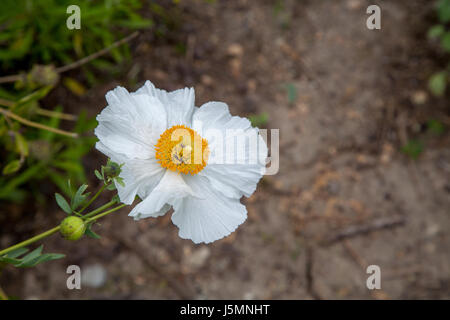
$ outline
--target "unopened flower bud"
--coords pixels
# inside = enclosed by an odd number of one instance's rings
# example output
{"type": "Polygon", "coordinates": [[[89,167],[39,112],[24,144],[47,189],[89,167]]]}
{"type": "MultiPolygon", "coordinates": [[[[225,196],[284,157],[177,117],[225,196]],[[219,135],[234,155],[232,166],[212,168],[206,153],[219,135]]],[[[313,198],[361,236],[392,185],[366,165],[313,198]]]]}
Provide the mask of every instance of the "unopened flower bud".
{"type": "Polygon", "coordinates": [[[85,232],[86,228],[86,226],[84,222],[81,218],[74,216],[69,216],[62,221],[60,227],[60,232],[62,236],[66,239],[71,241],[75,241],[81,238],[85,232]]]}

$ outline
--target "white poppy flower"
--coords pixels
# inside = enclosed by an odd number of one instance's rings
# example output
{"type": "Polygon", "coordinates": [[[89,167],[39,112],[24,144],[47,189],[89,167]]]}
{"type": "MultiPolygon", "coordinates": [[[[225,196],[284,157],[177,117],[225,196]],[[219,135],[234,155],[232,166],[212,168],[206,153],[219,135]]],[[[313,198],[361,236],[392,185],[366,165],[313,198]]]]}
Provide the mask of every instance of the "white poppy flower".
{"type": "Polygon", "coordinates": [[[257,128],[253,128],[247,119],[230,115],[227,104],[219,102],[209,102],[199,107],[194,106],[194,88],[187,88],[169,92],[155,88],[149,80],[136,93],[130,93],[120,86],[106,94],[108,105],[97,117],[99,123],[95,133],[99,140],[95,147],[117,163],[124,164],[120,175],[126,185],[115,184],[122,203],[131,204],[137,195],[142,199],[129,214],[137,220],[142,218],[163,216],[172,206],[174,210],[172,221],[179,229],[179,237],[198,243],[209,243],[227,236],[246,220],[248,210],[239,202],[242,196],[249,197],[255,190],[258,182],[264,173],[267,147],[257,128]],[[256,137],[257,147],[247,144],[242,148],[227,148],[234,145],[235,138],[226,135],[228,129],[233,129],[248,137],[256,137]],[[193,126],[201,124],[201,133],[194,131],[193,126]],[[221,154],[228,161],[220,161],[221,154]]]}

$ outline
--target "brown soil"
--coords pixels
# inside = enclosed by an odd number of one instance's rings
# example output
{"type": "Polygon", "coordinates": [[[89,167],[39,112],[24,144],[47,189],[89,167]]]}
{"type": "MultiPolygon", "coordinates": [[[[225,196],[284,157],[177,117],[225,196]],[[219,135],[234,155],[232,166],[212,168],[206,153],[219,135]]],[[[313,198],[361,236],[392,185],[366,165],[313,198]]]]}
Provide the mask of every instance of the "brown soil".
{"type": "MultiPolygon", "coordinates": [[[[382,29],[374,32],[366,28],[366,7],[371,3],[361,0],[319,1],[280,1],[282,8],[269,1],[234,0],[211,3],[197,1],[182,2],[182,27],[174,38],[186,47],[155,40],[150,34],[143,34],[133,45],[133,61],[122,81],[108,81],[92,89],[82,98],[72,97],[63,88],[59,94],[73,111],[82,103],[93,116],[105,106],[104,94],[119,84],[133,91],[147,78],[163,89],[171,90],[185,86],[195,86],[197,106],[209,100],[227,101],[233,114],[244,116],[265,112],[269,114],[268,128],[280,128],[280,169],[278,174],[264,177],[253,197],[244,200],[250,213],[248,219],[232,236],[209,245],[197,245],[179,238],[169,216],[135,222],[127,216],[128,208],[104,220],[96,230],[102,236],[102,240],[84,239],[77,243],[68,243],[55,236],[47,241],[46,251],[67,253],[67,259],[43,264],[33,269],[7,269],[2,276],[3,287],[10,295],[22,298],[58,299],[99,298],[150,299],[170,298],[219,299],[385,299],[450,298],[450,267],[449,260],[450,154],[448,133],[437,137],[423,132],[423,124],[430,118],[443,119],[448,125],[448,107],[445,99],[433,99],[426,91],[426,80],[437,67],[425,37],[432,6],[431,1],[376,1],[382,7],[382,29]],[[67,290],[67,265],[76,264],[83,267],[98,263],[107,270],[106,284],[98,289],[67,290]],[[415,137],[425,141],[425,151],[414,161],[400,152],[400,147],[415,137]],[[382,276],[382,290],[366,289],[366,266],[380,265],[382,276]],[[295,88],[296,98],[288,98],[287,87],[295,88]]],[[[37,232],[51,226],[62,216],[61,212],[51,213],[40,210],[28,221],[17,222],[16,230],[37,232]],[[32,231],[20,225],[30,223],[32,218],[34,225],[32,231]]],[[[85,160],[88,173],[105,161],[104,157],[95,151],[85,160]]],[[[14,236],[2,235],[0,243],[5,246],[14,236]]]]}

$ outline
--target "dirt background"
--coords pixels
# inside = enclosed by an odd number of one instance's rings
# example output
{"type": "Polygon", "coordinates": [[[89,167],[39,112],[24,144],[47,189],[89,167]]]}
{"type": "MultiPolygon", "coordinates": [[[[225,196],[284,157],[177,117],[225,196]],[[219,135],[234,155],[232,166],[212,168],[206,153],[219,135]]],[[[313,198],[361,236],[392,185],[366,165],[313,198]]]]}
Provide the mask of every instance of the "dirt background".
{"type": "MultiPolygon", "coordinates": [[[[5,269],[1,279],[4,290],[13,297],[28,299],[306,299],[450,299],[449,219],[450,197],[450,155],[448,131],[439,136],[429,135],[423,124],[432,117],[450,125],[448,98],[434,99],[426,90],[427,78],[440,66],[441,60],[425,37],[433,16],[432,1],[366,1],[362,0],[316,1],[261,1],[233,0],[208,3],[201,1],[180,1],[180,26],[170,39],[159,40],[150,32],[141,34],[132,44],[132,60],[119,80],[106,79],[83,97],[75,97],[62,87],[51,99],[64,101],[68,110],[76,111],[85,106],[93,116],[105,107],[104,93],[120,84],[134,91],[148,78],[158,87],[171,90],[187,86],[195,86],[197,106],[210,100],[227,101],[233,114],[244,116],[266,112],[270,115],[267,128],[280,128],[280,166],[278,174],[264,177],[253,197],[242,200],[248,207],[248,220],[229,237],[209,245],[197,245],[179,238],[169,215],[135,222],[127,216],[128,207],[104,220],[94,230],[103,236],[101,240],[83,239],[77,243],[68,243],[56,235],[46,241],[46,251],[66,253],[67,259],[43,264],[33,269],[5,269]],[[89,269],[90,279],[83,279],[82,290],[68,290],[66,269],[69,264],[80,265],[82,272],[89,269]],[[366,29],[366,7],[376,3],[382,7],[382,29],[373,31],[366,29]],[[399,151],[402,145],[417,137],[425,141],[425,150],[416,161],[399,151]],[[367,290],[367,265],[378,265],[381,269],[381,290],[367,290]]],[[[2,228],[0,243],[2,247],[55,225],[63,216],[50,200],[46,208],[37,208],[11,226],[2,228]]],[[[93,150],[85,160],[86,171],[91,173],[105,161],[104,156],[93,150]]],[[[92,177],[91,186],[98,184],[92,177]]]]}

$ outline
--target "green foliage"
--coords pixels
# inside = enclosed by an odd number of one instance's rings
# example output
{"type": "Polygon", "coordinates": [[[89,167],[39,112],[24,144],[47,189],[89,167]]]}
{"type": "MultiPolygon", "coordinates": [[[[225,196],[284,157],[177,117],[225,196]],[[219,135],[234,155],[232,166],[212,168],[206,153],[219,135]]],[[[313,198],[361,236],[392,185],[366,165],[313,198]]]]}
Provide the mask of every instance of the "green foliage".
{"type": "Polygon", "coordinates": [[[421,153],[422,153],[424,148],[422,142],[417,140],[410,140],[407,144],[402,147],[402,152],[413,159],[417,159],[421,153]]]}
{"type": "Polygon", "coordinates": [[[55,193],[55,195],[56,201],[59,207],[64,210],[67,214],[71,214],[72,212],[71,206],[70,206],[66,200],[61,194],[57,193],[55,193]]]}
{"type": "MultiPolygon", "coordinates": [[[[81,163],[82,158],[93,146],[95,142],[95,137],[85,136],[81,134],[92,130],[96,125],[95,119],[88,119],[85,111],[81,111],[73,130],[81,136],[77,138],[69,137],[46,130],[29,127],[11,118],[0,117],[0,162],[5,164],[2,168],[2,175],[0,175],[0,200],[16,201],[23,201],[28,191],[39,190],[39,182],[43,179],[49,179],[68,195],[72,192],[66,182],[68,178],[77,183],[82,183],[85,179],[84,169],[81,163]]],[[[57,117],[44,117],[37,113],[40,107],[38,99],[42,98],[42,92],[43,88],[21,98],[16,101],[8,110],[23,118],[55,129],[59,128],[61,119],[57,117]]],[[[62,107],[58,107],[52,110],[56,115],[61,114],[62,107]]]]}
{"type": "Polygon", "coordinates": [[[294,83],[287,83],[285,89],[286,87],[287,96],[289,105],[291,105],[291,106],[296,102],[297,98],[297,89],[294,83]]]}
{"type": "Polygon", "coordinates": [[[97,234],[93,231],[92,230],[92,224],[94,223],[89,223],[86,228],[85,232],[85,236],[86,235],[94,239],[100,239],[101,237],[101,236],[97,234]]]}
{"type": "Polygon", "coordinates": [[[269,118],[269,116],[267,112],[263,112],[263,113],[252,115],[249,116],[249,119],[252,125],[252,126],[260,128],[265,126],[266,125],[267,125],[269,118]]]}
{"type": "Polygon", "coordinates": [[[447,72],[443,71],[433,74],[430,78],[428,84],[429,90],[436,96],[442,96],[444,95],[447,84],[447,79],[448,77],[447,72]]]}
{"type": "Polygon", "coordinates": [[[108,184],[108,190],[114,190],[115,188],[114,184],[109,184],[114,181],[121,185],[123,188],[125,185],[123,178],[119,177],[121,170],[122,166],[123,168],[124,163],[120,165],[108,159],[107,162],[106,166],[101,165],[101,171],[95,170],[95,174],[98,179],[106,184],[108,184]]]}
{"type": "MultiPolygon", "coordinates": [[[[450,31],[448,25],[450,21],[450,0],[439,0],[436,7],[439,23],[431,27],[428,32],[428,37],[434,41],[437,41],[442,49],[446,53],[450,53],[450,31]]],[[[449,80],[448,72],[450,71],[450,64],[448,64],[445,70],[440,71],[435,73],[430,77],[429,81],[428,86],[430,90],[434,95],[439,97],[444,95],[446,90],[447,84],[449,80]]]]}
{"type": "MultiPolygon", "coordinates": [[[[65,64],[74,60],[74,54],[79,58],[100,50],[109,45],[124,35],[124,30],[132,30],[152,27],[152,20],[146,19],[140,16],[136,11],[142,6],[142,2],[138,0],[105,0],[101,1],[81,0],[74,2],[70,0],[41,0],[37,1],[21,0],[2,0],[2,9],[0,13],[0,25],[2,29],[0,37],[0,64],[5,69],[11,69],[19,64],[28,70],[35,64],[65,64]],[[66,21],[70,15],[66,11],[68,6],[73,4],[79,5],[81,13],[81,29],[69,30],[66,25],[66,21]]],[[[116,62],[122,61],[128,54],[128,47],[113,49],[112,54],[116,62]]]]}
{"type": "Polygon", "coordinates": [[[0,257],[0,264],[10,264],[16,267],[25,268],[29,267],[33,267],[39,264],[44,262],[63,258],[66,255],[62,254],[48,253],[42,254],[43,245],[39,246],[39,247],[25,255],[29,250],[23,247],[12,251],[7,254],[0,257]]]}
{"type": "Polygon", "coordinates": [[[445,131],[445,127],[443,123],[437,120],[433,119],[430,120],[426,122],[428,123],[426,124],[428,132],[434,135],[442,135],[445,131]]]}

